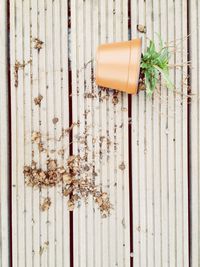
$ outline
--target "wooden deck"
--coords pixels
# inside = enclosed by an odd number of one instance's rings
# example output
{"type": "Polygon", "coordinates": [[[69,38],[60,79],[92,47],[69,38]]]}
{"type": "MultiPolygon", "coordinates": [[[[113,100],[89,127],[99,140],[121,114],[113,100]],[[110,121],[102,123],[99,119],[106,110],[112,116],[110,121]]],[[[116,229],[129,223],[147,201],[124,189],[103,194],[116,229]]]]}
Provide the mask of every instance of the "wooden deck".
{"type": "Polygon", "coordinates": [[[0,242],[0,266],[26,267],[115,267],[159,267],[163,266],[178,267],[200,266],[200,188],[199,184],[200,172],[200,111],[199,94],[200,90],[199,77],[199,28],[200,4],[194,0],[145,0],[68,0],[9,0],[9,6],[5,0],[0,0],[1,11],[0,22],[0,64],[1,68],[0,85],[0,242]],[[150,38],[159,43],[158,34],[172,49],[170,76],[176,88],[175,92],[165,89],[162,81],[153,98],[148,98],[143,91],[136,96],[130,96],[110,90],[103,90],[96,86],[94,78],[96,49],[99,44],[142,37],[144,50],[150,38]],[[36,162],[38,168],[47,170],[47,159],[56,159],[59,166],[65,166],[68,156],[79,155],[84,159],[85,168],[92,169],[90,178],[108,195],[113,206],[110,217],[102,218],[100,211],[91,197],[87,203],[79,200],[73,212],[68,212],[67,199],[62,193],[62,185],[39,190],[25,185],[24,166],[36,162]],[[48,196],[52,203],[48,211],[41,211],[40,205],[48,196]],[[41,148],[33,139],[33,133],[40,133],[41,148]],[[146,33],[142,33],[137,30],[137,24],[146,25],[146,33]],[[41,94],[41,104],[35,103],[41,94]],[[73,130],[69,129],[73,123],[73,130]]]}

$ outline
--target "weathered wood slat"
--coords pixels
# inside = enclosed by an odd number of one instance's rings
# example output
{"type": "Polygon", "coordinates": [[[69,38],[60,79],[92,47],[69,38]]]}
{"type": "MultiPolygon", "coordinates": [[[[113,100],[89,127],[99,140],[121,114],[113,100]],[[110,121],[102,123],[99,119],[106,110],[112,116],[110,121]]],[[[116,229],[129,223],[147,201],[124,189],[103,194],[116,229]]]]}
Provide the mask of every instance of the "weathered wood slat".
{"type": "MultiPolygon", "coordinates": [[[[141,91],[137,97],[133,96],[133,106],[132,121],[133,131],[132,135],[133,149],[133,161],[132,165],[133,173],[133,220],[134,260],[135,266],[177,266],[188,266],[188,242],[184,243],[188,238],[188,221],[187,150],[187,99],[182,95],[187,93],[187,86],[183,85],[183,80],[187,73],[187,65],[180,68],[175,67],[171,69],[170,75],[176,87],[176,93],[169,90],[167,91],[164,86],[161,86],[161,92],[156,93],[152,100],[145,96],[141,91]]],[[[166,42],[171,46],[175,46],[175,50],[170,59],[170,64],[177,64],[181,65],[186,62],[187,54],[187,5],[186,1],[147,1],[143,2],[131,1],[132,7],[132,38],[138,35],[152,39],[158,44],[159,40],[156,33],[160,34],[163,41],[166,42]],[[146,25],[147,29],[147,34],[136,33],[136,24],[146,25]]]]}
{"type": "Polygon", "coordinates": [[[12,230],[13,258],[13,266],[69,266],[69,214],[65,200],[62,195],[62,186],[58,184],[55,188],[47,189],[33,189],[25,186],[23,171],[24,165],[30,165],[34,159],[38,168],[46,169],[48,158],[56,159],[59,166],[64,165],[69,154],[69,142],[68,137],[60,138],[64,129],[68,128],[69,122],[68,83],[68,31],[66,26],[68,22],[67,3],[63,1],[53,3],[49,1],[17,1],[10,1],[11,57],[11,85],[12,147],[12,217],[13,221],[12,230]],[[39,151],[38,147],[31,139],[33,132],[40,132],[44,151],[39,151]],[[52,201],[49,211],[41,212],[40,205],[48,195],[52,201]],[[35,47],[36,42],[35,37],[43,42],[41,50],[35,47]],[[40,94],[43,98],[40,105],[36,105],[35,100],[40,94]],[[25,66],[20,65],[18,71],[14,72],[17,61],[25,66]],[[64,148],[64,154],[59,152],[64,148]],[[57,122],[53,121],[56,117],[57,122]]]}
{"type": "Polygon", "coordinates": [[[94,169],[97,175],[93,177],[97,186],[102,186],[102,190],[108,193],[114,207],[109,218],[101,218],[100,212],[90,198],[87,205],[82,202],[79,210],[74,210],[74,256],[75,266],[111,266],[117,264],[120,266],[129,266],[130,257],[129,214],[129,196],[127,192],[129,191],[128,168],[128,118],[127,111],[122,111],[122,107],[127,108],[127,96],[118,95],[119,103],[114,106],[112,100],[113,92],[108,90],[104,91],[94,85],[93,75],[94,71],[94,62],[92,62],[92,69],[88,62],[95,57],[96,51],[98,44],[103,43],[128,39],[128,9],[128,3],[119,1],[112,2],[102,1],[93,1],[89,2],[77,1],[75,2],[71,1],[72,23],[72,58],[73,104],[73,122],[80,121],[80,127],[73,130],[73,151],[75,154],[79,153],[84,156],[84,145],[75,143],[77,135],[83,135],[86,130],[88,134],[86,142],[87,158],[88,165],[92,160],[94,165],[94,169]],[[119,169],[119,165],[124,162],[126,167],[124,171],[119,169]],[[87,97],[88,93],[93,93],[93,99],[87,97]]]}
{"type": "Polygon", "coordinates": [[[1,26],[0,31],[0,46],[1,54],[0,65],[1,69],[0,84],[0,121],[0,266],[2,267],[10,265],[10,229],[10,210],[9,206],[10,200],[10,188],[9,165],[10,160],[9,143],[9,108],[8,103],[9,99],[8,82],[8,53],[7,26],[8,21],[7,12],[7,5],[5,0],[0,2],[1,7],[1,11],[0,22],[1,26]]]}
{"type": "Polygon", "coordinates": [[[190,235],[191,249],[190,261],[192,267],[200,265],[200,185],[199,181],[200,173],[200,124],[199,120],[200,116],[200,79],[199,81],[200,70],[199,66],[200,58],[199,52],[200,46],[199,47],[200,36],[199,38],[200,33],[199,29],[200,25],[199,19],[200,9],[200,5],[199,1],[190,1],[190,40],[190,48],[191,66],[190,70],[191,74],[191,91],[192,97],[190,107],[190,149],[191,147],[190,154],[191,158],[190,161],[191,165],[190,176],[190,197],[191,195],[190,203],[191,225],[191,237],[190,235]]]}

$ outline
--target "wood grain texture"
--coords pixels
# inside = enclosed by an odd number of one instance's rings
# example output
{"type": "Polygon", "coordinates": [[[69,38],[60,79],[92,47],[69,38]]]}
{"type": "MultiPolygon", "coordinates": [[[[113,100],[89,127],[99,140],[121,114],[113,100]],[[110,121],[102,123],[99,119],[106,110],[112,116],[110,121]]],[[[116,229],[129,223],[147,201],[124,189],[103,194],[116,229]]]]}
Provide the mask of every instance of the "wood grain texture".
{"type": "Polygon", "coordinates": [[[187,75],[187,1],[176,1],[149,0],[145,1],[131,1],[132,33],[132,38],[139,36],[143,38],[143,49],[148,45],[148,39],[153,39],[158,46],[160,34],[163,41],[169,46],[172,53],[170,60],[172,67],[170,70],[170,76],[175,86],[176,92],[171,91],[166,89],[162,80],[157,92],[155,93],[153,98],[149,98],[141,91],[137,97],[133,96],[132,100],[133,104],[132,119],[132,141],[133,145],[132,149],[133,189],[133,238],[134,242],[133,247],[134,266],[189,266],[188,241],[188,176],[187,161],[188,157],[187,138],[187,95],[187,75]],[[137,24],[145,25],[147,28],[147,34],[139,33],[136,29],[137,24]]]}
{"type": "Polygon", "coordinates": [[[7,6],[6,1],[0,1],[1,8],[0,25],[1,23],[0,32],[0,46],[1,54],[0,65],[1,69],[0,82],[0,141],[0,266],[2,267],[10,265],[10,256],[11,252],[10,243],[10,209],[9,205],[10,201],[10,175],[9,170],[10,166],[9,135],[9,104],[8,71],[8,52],[7,25],[8,21],[7,12],[7,6]]]}

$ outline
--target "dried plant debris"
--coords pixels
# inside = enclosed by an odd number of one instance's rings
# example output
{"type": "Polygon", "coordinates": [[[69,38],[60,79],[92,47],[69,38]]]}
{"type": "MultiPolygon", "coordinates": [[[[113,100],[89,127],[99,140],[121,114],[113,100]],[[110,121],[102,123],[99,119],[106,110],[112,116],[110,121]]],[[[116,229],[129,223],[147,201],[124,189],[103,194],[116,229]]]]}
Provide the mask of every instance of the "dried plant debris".
{"type": "Polygon", "coordinates": [[[119,169],[123,171],[124,169],[125,171],[125,165],[123,161],[119,166],[119,169]]]}
{"type": "Polygon", "coordinates": [[[38,148],[39,152],[42,152],[46,150],[44,147],[43,143],[41,142],[38,143],[38,148]]]}
{"type": "Polygon", "coordinates": [[[37,105],[40,106],[41,104],[41,102],[43,98],[43,96],[39,94],[38,96],[34,98],[34,102],[36,106],[37,105]]]}
{"type": "Polygon", "coordinates": [[[41,137],[41,133],[36,131],[35,130],[32,134],[32,135],[31,139],[33,143],[37,144],[39,152],[42,152],[47,150],[44,148],[44,144],[42,142],[41,137]]]}
{"type": "Polygon", "coordinates": [[[31,138],[33,143],[39,144],[41,141],[41,133],[36,131],[35,130],[32,134],[32,138],[31,138]]]}
{"type": "Polygon", "coordinates": [[[43,47],[44,42],[39,39],[40,38],[35,38],[34,41],[34,48],[38,50],[39,53],[40,49],[44,48],[43,47]]]}
{"type": "MultiPolygon", "coordinates": [[[[90,176],[93,177],[94,173],[93,166],[85,162],[85,157],[82,158],[74,155],[69,157],[66,163],[66,167],[58,166],[57,161],[50,158],[47,162],[47,170],[42,170],[41,168],[37,168],[36,164],[33,160],[31,166],[24,166],[25,184],[35,188],[52,187],[62,183],[63,185],[63,196],[68,197],[67,205],[69,210],[73,211],[76,205],[83,199],[87,203],[88,198],[90,195],[98,206],[103,217],[107,217],[109,215],[112,208],[109,197],[107,193],[102,191],[101,187],[98,187],[90,176]]],[[[48,209],[50,205],[50,200],[45,199],[44,203],[44,210],[48,209]]]]}
{"type": "Polygon", "coordinates": [[[60,120],[56,117],[54,117],[52,120],[53,124],[55,124],[60,120]]]}
{"type": "Polygon", "coordinates": [[[17,88],[18,86],[19,81],[18,80],[18,75],[19,69],[24,69],[24,68],[27,64],[32,63],[32,59],[31,59],[26,62],[21,63],[17,60],[15,61],[14,70],[15,87],[17,88]]]}
{"type": "Polygon", "coordinates": [[[58,155],[63,156],[64,156],[65,152],[65,149],[60,149],[57,151],[58,155]]]}
{"type": "Polygon", "coordinates": [[[49,197],[46,197],[40,205],[41,212],[42,210],[43,212],[49,210],[49,209],[51,205],[51,201],[49,197]]]}
{"type": "Polygon", "coordinates": [[[146,33],[146,26],[139,24],[137,26],[137,30],[141,33],[146,33]]]}
{"type": "Polygon", "coordinates": [[[24,167],[25,183],[28,186],[40,188],[47,187],[52,187],[59,183],[60,182],[62,178],[58,171],[57,170],[57,165],[56,161],[52,160],[48,160],[47,163],[47,171],[42,170],[41,168],[37,168],[36,165],[37,164],[33,161],[31,165],[32,166],[26,166],[24,167]]]}
{"type": "Polygon", "coordinates": [[[69,135],[71,131],[72,131],[75,126],[79,127],[80,126],[80,122],[78,121],[79,122],[75,122],[70,125],[71,126],[65,129],[62,129],[62,133],[60,137],[59,138],[59,142],[65,135],[69,135]]]}
{"type": "Polygon", "coordinates": [[[47,250],[49,246],[49,241],[45,241],[47,242],[44,242],[43,246],[40,246],[40,251],[39,252],[41,256],[46,250],[47,252],[47,250]]]}

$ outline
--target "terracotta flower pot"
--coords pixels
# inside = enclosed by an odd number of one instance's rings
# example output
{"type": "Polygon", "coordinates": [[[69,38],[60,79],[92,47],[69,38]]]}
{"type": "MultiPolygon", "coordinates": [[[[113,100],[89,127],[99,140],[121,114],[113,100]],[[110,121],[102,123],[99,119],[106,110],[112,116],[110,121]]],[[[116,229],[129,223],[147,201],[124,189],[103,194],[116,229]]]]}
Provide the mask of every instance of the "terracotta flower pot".
{"type": "Polygon", "coordinates": [[[141,51],[141,47],[142,43],[141,39],[134,39],[134,40],[122,42],[106,44],[101,45],[98,47],[96,61],[96,84],[100,86],[115,89],[126,92],[132,94],[136,94],[137,92],[139,75],[140,69],[141,51]]]}

